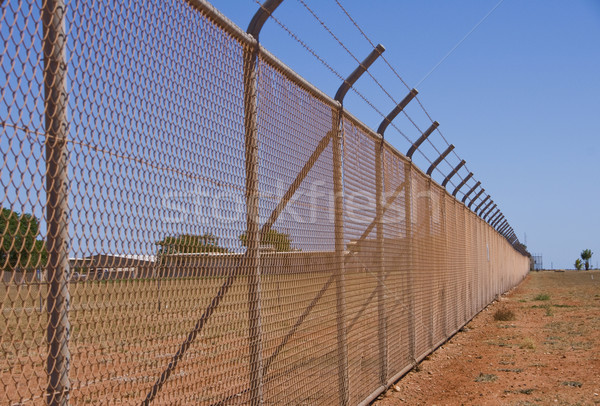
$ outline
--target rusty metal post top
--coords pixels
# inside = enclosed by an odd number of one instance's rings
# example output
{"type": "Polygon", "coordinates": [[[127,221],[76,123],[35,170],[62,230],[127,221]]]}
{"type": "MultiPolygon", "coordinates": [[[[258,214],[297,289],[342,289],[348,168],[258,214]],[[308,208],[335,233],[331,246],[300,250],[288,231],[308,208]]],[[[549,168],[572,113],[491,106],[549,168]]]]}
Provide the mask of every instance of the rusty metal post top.
{"type": "Polygon", "coordinates": [[[380,124],[378,128],[377,133],[383,136],[388,126],[400,112],[404,111],[403,110],[418,93],[418,91],[413,88],[409,93],[383,120],[380,124]]]}
{"type": "Polygon", "coordinates": [[[407,153],[406,156],[411,159],[414,153],[419,147],[431,134],[437,127],[438,129],[439,124],[436,120],[432,124],[410,148],[407,153]]]}
{"type": "Polygon", "coordinates": [[[266,0],[259,8],[253,17],[251,21],[248,26],[247,33],[253,36],[257,40],[264,24],[274,11],[284,0],[266,0]]]}
{"type": "Polygon", "coordinates": [[[385,50],[384,45],[378,44],[356,69],[350,74],[338,89],[334,99],[339,102],[342,103],[345,96],[348,91],[355,83],[360,77],[375,61],[385,50]]]}
{"type": "Polygon", "coordinates": [[[442,183],[442,187],[446,187],[447,184],[452,177],[466,164],[466,160],[462,160],[446,177],[442,183]]]}
{"type": "Polygon", "coordinates": [[[431,176],[431,175],[434,170],[448,155],[455,147],[453,144],[451,144],[430,166],[427,171],[427,175],[431,176]]]}

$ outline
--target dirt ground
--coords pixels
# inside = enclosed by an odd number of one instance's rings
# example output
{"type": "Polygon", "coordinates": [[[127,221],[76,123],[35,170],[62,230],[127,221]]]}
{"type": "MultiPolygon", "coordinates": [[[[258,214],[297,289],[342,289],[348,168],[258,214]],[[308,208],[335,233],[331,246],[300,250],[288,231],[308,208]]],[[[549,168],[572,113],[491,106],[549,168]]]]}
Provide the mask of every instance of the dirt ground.
{"type": "Polygon", "coordinates": [[[479,314],[457,334],[373,402],[375,406],[409,405],[600,405],[600,271],[571,271],[561,272],[545,271],[531,273],[519,286],[496,301],[479,314]],[[514,315],[514,320],[496,321],[495,316],[499,310],[510,319],[510,310],[514,315]]]}

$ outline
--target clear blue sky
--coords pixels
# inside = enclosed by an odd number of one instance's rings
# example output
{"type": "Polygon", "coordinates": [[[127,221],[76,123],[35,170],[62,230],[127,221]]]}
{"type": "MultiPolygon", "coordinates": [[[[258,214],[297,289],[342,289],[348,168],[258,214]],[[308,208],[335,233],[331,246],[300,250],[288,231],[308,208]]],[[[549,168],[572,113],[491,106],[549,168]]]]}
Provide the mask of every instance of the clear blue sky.
{"type": "MultiPolygon", "coordinates": [[[[600,180],[600,0],[532,0],[528,1],[506,0],[415,1],[381,0],[375,1],[339,0],[375,43],[382,43],[386,48],[385,56],[411,88],[416,86],[421,100],[448,141],[456,146],[456,151],[498,204],[523,242],[526,234],[529,251],[542,254],[545,267],[570,268],[583,248],[594,250],[593,266],[600,260],[600,180]],[[497,5],[496,9],[474,30],[449,57],[423,81],[424,77],[497,5]]],[[[350,55],[331,37],[298,0],[285,0],[274,15],[344,77],[357,65],[350,55]]],[[[328,94],[333,95],[340,83],[339,78],[304,49],[274,21],[269,21],[260,35],[264,46],[303,76],[328,94]]],[[[306,2],[356,57],[362,60],[372,48],[332,0],[306,2]]],[[[246,28],[257,6],[255,0],[213,0],[212,4],[242,28],[246,28]]],[[[371,69],[373,75],[398,102],[408,91],[380,59],[371,69]]],[[[356,88],[383,113],[389,112],[394,104],[371,78],[364,76],[356,88]]],[[[374,129],[382,117],[352,91],[345,101],[346,108],[374,129]]],[[[385,137],[404,153],[410,145],[397,131],[389,131],[385,137]]],[[[416,138],[415,128],[398,118],[397,127],[412,139],[416,138]]],[[[423,130],[428,124],[426,117],[413,105],[411,115],[423,130]]],[[[437,133],[432,140],[440,148],[445,145],[437,133]]],[[[416,162],[422,167],[428,163],[419,156],[416,162]]],[[[433,175],[438,182],[442,174],[433,175]]]]}

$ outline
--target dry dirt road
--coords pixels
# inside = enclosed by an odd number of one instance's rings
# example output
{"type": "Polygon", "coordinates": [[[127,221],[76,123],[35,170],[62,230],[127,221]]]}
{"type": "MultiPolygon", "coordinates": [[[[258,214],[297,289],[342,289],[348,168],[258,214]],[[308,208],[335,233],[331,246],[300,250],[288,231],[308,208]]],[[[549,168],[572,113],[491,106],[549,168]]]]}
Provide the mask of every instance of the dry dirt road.
{"type": "Polygon", "coordinates": [[[561,272],[545,271],[532,273],[515,289],[501,297],[478,315],[458,333],[374,402],[375,406],[410,405],[528,405],[600,405],[600,271],[571,271],[561,272]],[[503,314],[510,319],[511,311],[515,317],[511,320],[495,320],[503,314]]]}

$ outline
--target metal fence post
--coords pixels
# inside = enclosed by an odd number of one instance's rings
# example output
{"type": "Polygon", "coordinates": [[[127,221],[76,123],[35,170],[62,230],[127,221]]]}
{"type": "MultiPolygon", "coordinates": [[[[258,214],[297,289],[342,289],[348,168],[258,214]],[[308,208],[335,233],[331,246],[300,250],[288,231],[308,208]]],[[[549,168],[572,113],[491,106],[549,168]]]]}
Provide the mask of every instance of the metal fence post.
{"type": "Polygon", "coordinates": [[[387,385],[388,357],[388,348],[387,325],[385,285],[384,244],[384,224],[383,220],[384,210],[383,193],[384,183],[384,169],[383,158],[384,140],[383,137],[379,143],[375,143],[376,186],[376,215],[378,219],[376,227],[377,241],[377,251],[375,261],[378,275],[377,282],[378,304],[378,338],[380,365],[380,381],[382,385],[387,385]]]}
{"type": "Polygon", "coordinates": [[[258,187],[258,154],[256,96],[256,68],[257,46],[254,50],[250,49],[245,49],[244,70],[244,88],[245,128],[246,202],[246,245],[245,266],[248,278],[248,299],[250,370],[250,404],[259,406],[263,401],[262,351],[261,330],[261,296],[260,286],[261,280],[260,257],[259,198],[258,187]]]}
{"type": "Polygon", "coordinates": [[[68,405],[70,388],[69,373],[70,361],[69,344],[70,328],[68,316],[70,298],[68,286],[69,265],[68,258],[69,250],[68,219],[68,167],[69,161],[67,147],[68,126],[67,117],[65,7],[64,0],[45,0],[42,7],[45,104],[45,120],[46,138],[45,142],[46,164],[46,210],[47,232],[46,246],[48,251],[47,272],[48,285],[47,308],[48,315],[47,334],[48,353],[47,358],[48,383],[45,403],[50,406],[68,405]]]}
{"type": "Polygon", "coordinates": [[[409,342],[409,357],[416,363],[416,328],[415,305],[415,293],[413,259],[412,212],[412,161],[409,161],[404,164],[404,172],[405,192],[404,196],[405,212],[405,224],[406,246],[408,254],[408,290],[409,302],[408,308],[409,322],[408,330],[409,342]]]}
{"type": "Polygon", "coordinates": [[[344,246],[343,179],[342,141],[343,131],[341,126],[343,110],[343,101],[348,91],[361,76],[386,49],[379,44],[345,80],[338,89],[334,98],[339,103],[339,109],[332,109],[332,136],[333,158],[334,206],[335,249],[336,255],[336,299],[338,354],[338,368],[340,405],[349,405],[348,356],[348,346],[346,322],[346,302],[344,246]]]}
{"type": "MultiPolygon", "coordinates": [[[[384,143],[384,134],[387,128],[391,123],[417,95],[418,91],[413,88],[382,121],[379,126],[377,132],[382,137],[381,144],[381,148],[376,147],[376,153],[377,187],[379,187],[385,176],[379,174],[384,170],[381,156],[384,143]]],[[[381,361],[381,372],[382,384],[387,385],[388,354],[387,317],[385,314],[385,306],[379,312],[379,335],[380,357],[384,357],[381,361]],[[386,330],[383,333],[382,328],[386,330]]],[[[384,288],[382,277],[386,273],[383,265],[383,257],[384,253],[383,246],[383,216],[385,208],[380,209],[382,206],[382,189],[377,189],[377,217],[381,220],[378,224],[377,236],[378,242],[381,247],[378,257],[381,261],[381,275],[379,279],[378,287],[380,296],[380,302],[385,301],[384,288]]],[[[405,177],[404,181],[405,199],[405,209],[409,204],[408,200],[405,196],[409,196],[409,185],[406,175],[408,166],[405,164],[405,177]]],[[[414,316],[412,300],[409,295],[409,318],[411,318],[410,326],[414,326],[414,316]]],[[[409,345],[411,356],[414,360],[414,337],[411,336],[409,345]]],[[[406,218],[406,224],[410,224],[410,213],[406,218]]],[[[411,232],[407,231],[407,243],[410,239],[409,236],[411,232]]],[[[410,248],[408,248],[408,255],[410,259],[411,253],[410,248]]],[[[409,271],[411,265],[409,260],[409,271]]]]}
{"type": "MultiPolygon", "coordinates": [[[[435,244],[434,231],[432,224],[433,219],[432,190],[432,181],[430,177],[427,184],[428,185],[427,196],[427,207],[426,205],[427,213],[427,218],[425,230],[425,239],[427,247],[432,256],[431,264],[435,273],[438,264],[435,244]]],[[[432,297],[428,300],[429,312],[429,333],[428,331],[429,348],[433,350],[434,340],[434,301],[438,298],[432,297]]]]}
{"type": "Polygon", "coordinates": [[[341,144],[342,131],[340,127],[341,119],[341,109],[338,111],[332,111],[332,129],[333,165],[334,201],[334,222],[336,270],[335,268],[336,302],[337,344],[338,366],[338,388],[340,400],[340,405],[348,405],[349,401],[348,368],[348,345],[346,323],[346,306],[345,297],[346,293],[345,282],[344,249],[343,199],[342,157],[341,144]]]}
{"type": "Polygon", "coordinates": [[[261,274],[260,251],[261,237],[259,211],[258,149],[257,108],[257,79],[256,66],[258,62],[258,54],[260,46],[258,40],[260,32],[266,21],[283,0],[267,0],[256,12],[248,27],[247,31],[256,41],[253,45],[244,49],[244,105],[246,185],[246,222],[247,226],[246,235],[246,266],[248,271],[248,302],[250,363],[249,367],[250,389],[250,405],[263,405],[263,359],[261,309],[261,274]]]}
{"type": "Polygon", "coordinates": [[[451,271],[447,265],[449,252],[448,247],[448,238],[447,215],[446,201],[445,194],[442,193],[440,198],[441,202],[440,206],[441,212],[441,218],[440,223],[442,228],[441,233],[443,240],[444,255],[442,261],[443,283],[442,308],[442,328],[445,337],[448,336],[448,323],[446,302],[449,290],[447,274],[451,271]]]}
{"type": "Polygon", "coordinates": [[[383,199],[384,179],[385,179],[383,150],[385,145],[384,136],[385,130],[392,121],[408,104],[418,93],[417,89],[412,89],[407,96],[405,96],[380,124],[377,132],[381,137],[381,141],[379,145],[375,144],[376,186],[376,196],[377,240],[377,249],[376,264],[378,271],[378,282],[377,286],[378,298],[378,338],[380,365],[380,380],[382,385],[387,386],[388,366],[388,341],[387,324],[385,283],[384,236],[384,228],[383,218],[385,211],[383,199]]]}

